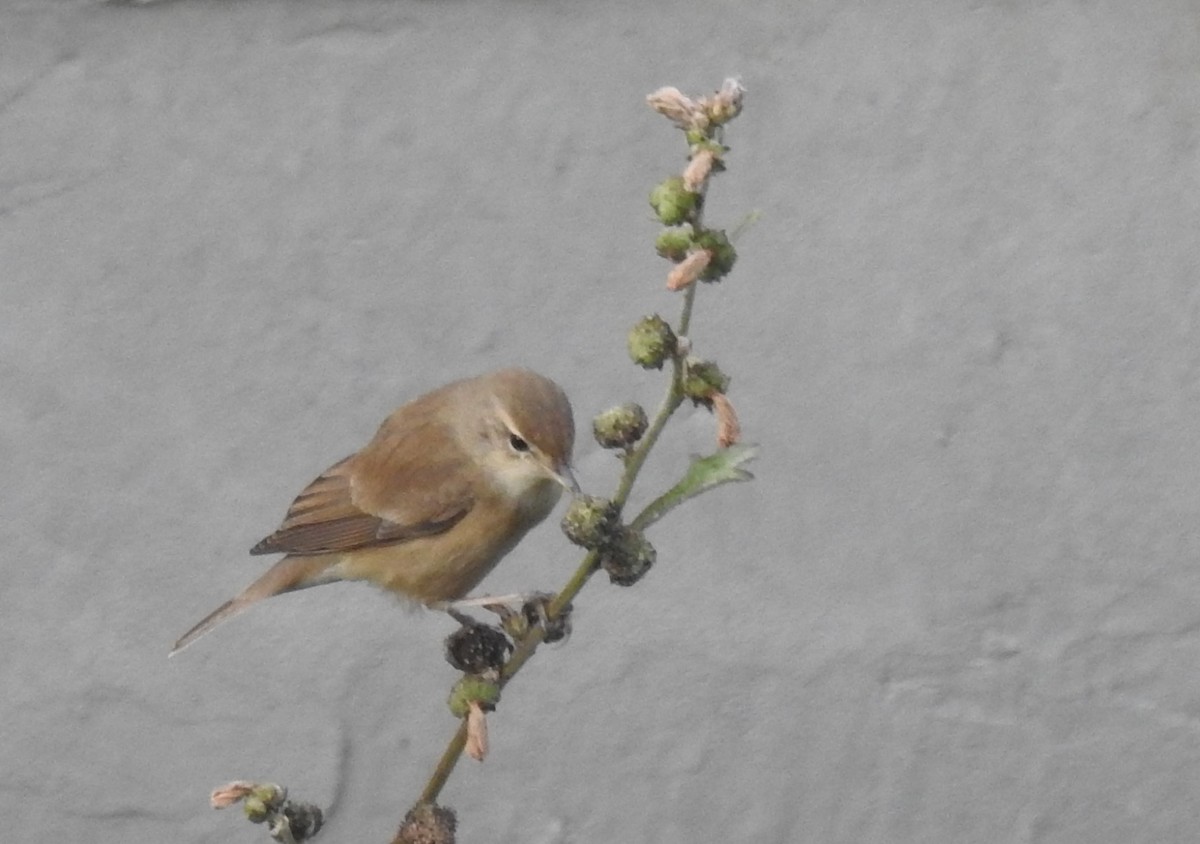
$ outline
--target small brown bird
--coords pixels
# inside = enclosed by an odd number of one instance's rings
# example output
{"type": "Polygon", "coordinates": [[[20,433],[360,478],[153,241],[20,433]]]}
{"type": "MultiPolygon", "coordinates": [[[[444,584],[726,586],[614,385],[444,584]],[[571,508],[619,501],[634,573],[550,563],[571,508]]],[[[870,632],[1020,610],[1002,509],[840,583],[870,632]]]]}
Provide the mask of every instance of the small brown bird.
{"type": "Polygon", "coordinates": [[[296,497],[279,529],[250,549],[252,555],[280,553],[287,555],[239,595],[221,606],[181,637],[170,652],[174,654],[223,621],[265,598],[317,585],[346,580],[362,580],[427,605],[463,598],[554,507],[564,487],[578,492],[570,467],[574,438],[573,414],[568,398],[554,382],[529,370],[508,369],[448,384],[393,411],[365,448],[331,467],[296,497]]]}

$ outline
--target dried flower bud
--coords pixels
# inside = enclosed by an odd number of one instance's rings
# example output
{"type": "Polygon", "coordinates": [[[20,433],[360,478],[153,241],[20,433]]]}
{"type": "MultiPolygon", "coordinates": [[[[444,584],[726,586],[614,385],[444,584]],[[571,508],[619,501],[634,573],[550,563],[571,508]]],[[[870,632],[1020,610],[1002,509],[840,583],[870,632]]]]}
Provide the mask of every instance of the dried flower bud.
{"type": "Polygon", "coordinates": [[[709,361],[689,361],[688,367],[683,386],[685,396],[695,403],[710,406],[713,395],[726,392],[730,381],[729,377],[722,373],[716,363],[709,361]]]}
{"type": "Polygon", "coordinates": [[[469,705],[467,716],[467,733],[464,751],[468,756],[478,762],[482,762],[486,758],[489,748],[486,709],[477,701],[472,701],[469,705]]]}
{"type": "Polygon", "coordinates": [[[213,791],[210,797],[210,806],[215,809],[222,809],[232,805],[252,794],[255,787],[254,783],[247,781],[233,781],[213,791]]]}
{"type": "Polygon", "coordinates": [[[656,551],[641,531],[626,528],[622,528],[610,546],[606,547],[601,555],[600,564],[608,574],[612,583],[622,586],[630,586],[640,580],[656,561],[656,551]]]}
{"type": "Polygon", "coordinates": [[[717,441],[720,448],[727,448],[739,442],[741,437],[740,423],[733,405],[724,393],[714,393],[710,400],[717,419],[717,441]]]}
{"type": "Polygon", "coordinates": [[[593,429],[596,440],[604,448],[613,449],[630,447],[642,437],[648,426],[648,418],[644,409],[636,403],[627,403],[602,412],[593,421],[593,429]]]}
{"type": "Polygon", "coordinates": [[[742,105],[745,89],[737,79],[729,78],[724,81],[720,90],[714,95],[703,100],[702,105],[706,114],[713,124],[720,125],[727,123],[739,115],[742,109],[742,105]]]}
{"type": "Polygon", "coordinates": [[[655,246],[658,255],[674,262],[682,261],[693,244],[693,229],[689,224],[665,229],[656,237],[655,246]]]}
{"type": "Polygon", "coordinates": [[[605,544],[619,523],[619,510],[610,500],[591,496],[581,495],[573,499],[564,516],[561,525],[564,533],[570,541],[585,548],[592,549],[605,544]]]}
{"type": "Polygon", "coordinates": [[[409,811],[391,844],[455,844],[456,817],[452,809],[426,803],[417,806],[409,811]]]}
{"type": "Polygon", "coordinates": [[[705,146],[693,154],[681,177],[685,189],[694,193],[698,193],[704,185],[712,172],[718,159],[712,148],[705,146]]]}
{"type": "Polygon", "coordinates": [[[686,222],[697,205],[700,196],[685,187],[682,177],[674,176],[663,181],[651,191],[649,201],[660,221],[665,225],[673,226],[686,222]]]}
{"type": "Polygon", "coordinates": [[[674,87],[664,87],[647,96],[647,102],[654,110],[668,118],[679,127],[685,129],[707,124],[708,119],[704,110],[700,104],[685,95],[674,87]]]}
{"type": "Polygon", "coordinates": [[[677,338],[668,322],[656,314],[642,319],[631,329],[628,338],[628,347],[629,353],[634,362],[646,369],[661,369],[663,363],[673,355],[677,347],[677,338]]]}
{"type": "Polygon", "coordinates": [[[512,649],[512,645],[504,634],[495,628],[482,623],[465,623],[445,640],[445,655],[448,662],[456,669],[469,674],[478,674],[490,669],[497,670],[502,667],[512,649]]]}
{"type": "Polygon", "coordinates": [[[711,252],[701,249],[695,249],[689,253],[686,258],[669,272],[666,285],[668,290],[677,291],[686,288],[701,278],[711,260],[711,252]]]}
{"type": "Polygon", "coordinates": [[[497,682],[485,677],[474,675],[468,675],[459,679],[453,687],[447,702],[451,712],[456,717],[461,718],[467,716],[471,703],[478,703],[485,709],[489,710],[493,709],[500,698],[500,688],[497,682]]]}

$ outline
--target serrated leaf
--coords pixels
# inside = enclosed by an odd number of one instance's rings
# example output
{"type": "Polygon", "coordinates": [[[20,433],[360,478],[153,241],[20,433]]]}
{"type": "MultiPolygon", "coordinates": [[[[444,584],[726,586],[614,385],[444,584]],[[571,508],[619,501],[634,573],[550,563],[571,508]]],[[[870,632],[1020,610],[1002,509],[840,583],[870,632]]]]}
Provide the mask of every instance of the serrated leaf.
{"type": "Polygon", "coordinates": [[[631,523],[634,528],[644,529],[684,502],[714,488],[728,483],[752,480],[754,476],[741,466],[757,457],[758,449],[755,445],[738,444],[704,457],[694,457],[686,474],[676,485],[646,507],[631,523]]]}

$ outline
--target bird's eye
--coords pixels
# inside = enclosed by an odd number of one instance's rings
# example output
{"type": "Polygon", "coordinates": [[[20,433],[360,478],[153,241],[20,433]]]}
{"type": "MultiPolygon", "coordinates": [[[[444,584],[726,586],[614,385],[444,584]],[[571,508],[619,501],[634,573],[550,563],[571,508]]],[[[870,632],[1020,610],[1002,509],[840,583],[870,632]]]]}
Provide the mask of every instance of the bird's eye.
{"type": "Polygon", "coordinates": [[[509,440],[510,447],[515,451],[523,453],[530,451],[530,446],[528,442],[517,434],[511,434],[509,440]]]}

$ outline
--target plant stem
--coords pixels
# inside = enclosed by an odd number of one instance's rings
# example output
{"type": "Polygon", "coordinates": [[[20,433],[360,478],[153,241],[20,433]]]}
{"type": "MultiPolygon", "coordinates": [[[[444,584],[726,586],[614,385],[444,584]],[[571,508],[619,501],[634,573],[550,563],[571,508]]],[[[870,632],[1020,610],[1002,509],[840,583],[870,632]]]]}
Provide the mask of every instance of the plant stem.
{"type": "Polygon", "coordinates": [[[417,804],[435,804],[438,796],[453,770],[465,746],[467,735],[467,722],[464,717],[460,723],[457,731],[448,744],[432,775],[422,792],[417,804]]]}

